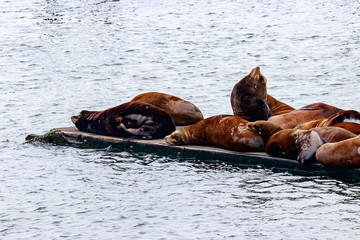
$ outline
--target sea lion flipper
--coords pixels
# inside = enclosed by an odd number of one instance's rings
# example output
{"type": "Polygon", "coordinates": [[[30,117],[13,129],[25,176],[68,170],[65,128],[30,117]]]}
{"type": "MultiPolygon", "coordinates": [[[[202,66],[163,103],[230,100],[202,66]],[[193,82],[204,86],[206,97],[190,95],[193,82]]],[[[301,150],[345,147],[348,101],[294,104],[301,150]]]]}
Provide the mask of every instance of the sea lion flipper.
{"type": "Polygon", "coordinates": [[[263,112],[264,116],[258,120],[265,120],[269,119],[273,115],[269,106],[267,102],[264,100],[257,98],[256,101],[258,106],[263,109],[263,112]]]}
{"type": "Polygon", "coordinates": [[[83,111],[77,116],[71,117],[75,125],[79,130],[99,134],[120,137],[129,137],[150,139],[151,138],[162,138],[169,134],[175,130],[175,125],[170,115],[163,110],[153,105],[139,102],[129,102],[101,111],[83,111]]]}
{"type": "Polygon", "coordinates": [[[320,137],[318,133],[314,131],[308,130],[295,130],[295,132],[297,131],[297,138],[295,142],[298,153],[298,155],[297,160],[302,164],[304,164],[316,162],[316,153],[319,147],[320,148],[324,143],[324,142],[320,137]]]}

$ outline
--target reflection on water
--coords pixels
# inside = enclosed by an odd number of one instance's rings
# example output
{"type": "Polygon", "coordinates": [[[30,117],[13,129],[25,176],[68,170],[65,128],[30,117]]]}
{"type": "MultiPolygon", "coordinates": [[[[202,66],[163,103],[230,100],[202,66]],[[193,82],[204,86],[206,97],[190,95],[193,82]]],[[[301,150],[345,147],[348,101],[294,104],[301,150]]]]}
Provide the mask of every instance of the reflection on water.
{"type": "Polygon", "coordinates": [[[294,174],[278,169],[267,169],[260,166],[242,166],[213,162],[202,162],[193,159],[185,162],[149,154],[132,154],[109,149],[89,150],[38,144],[21,144],[28,133],[43,133],[55,127],[71,126],[70,117],[84,109],[99,110],[120,104],[145,91],[158,91],[176,95],[196,104],[207,117],[217,114],[232,113],[229,99],[232,86],[254,67],[259,66],[268,80],[268,90],[271,95],[297,108],[315,102],[324,102],[341,108],[359,110],[358,96],[360,72],[359,46],[360,10],[354,1],[205,1],[100,1],[39,0],[35,1],[5,1],[0,6],[0,68],[2,73],[0,83],[1,133],[0,144],[2,171],[0,178],[0,234],[7,239],[68,238],[75,239],[160,239],[228,238],[265,239],[340,239],[356,239],[359,234],[359,184],[323,177],[294,174]]]}

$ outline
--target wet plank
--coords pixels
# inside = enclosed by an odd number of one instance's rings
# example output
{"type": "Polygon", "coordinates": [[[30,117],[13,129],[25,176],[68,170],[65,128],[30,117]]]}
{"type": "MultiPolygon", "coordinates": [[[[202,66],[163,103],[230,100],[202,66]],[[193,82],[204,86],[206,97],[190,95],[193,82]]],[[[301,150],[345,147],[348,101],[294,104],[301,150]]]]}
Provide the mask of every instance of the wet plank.
{"type": "Polygon", "coordinates": [[[360,169],[344,169],[327,167],[319,164],[302,165],[294,160],[282,158],[274,157],[262,152],[237,152],[210,146],[195,146],[191,145],[179,146],[173,146],[166,144],[163,139],[151,140],[126,139],[115,137],[99,135],[91,133],[79,131],[74,127],[64,127],[53,129],[44,137],[36,139],[44,142],[48,142],[59,145],[66,145],[83,148],[101,149],[110,147],[114,151],[125,151],[133,153],[150,153],[162,156],[167,156],[184,161],[194,159],[206,162],[222,162],[239,166],[251,167],[256,166],[260,166],[272,169],[275,171],[286,171],[293,174],[319,176],[329,176],[334,178],[338,178],[349,181],[360,181],[360,169]]]}

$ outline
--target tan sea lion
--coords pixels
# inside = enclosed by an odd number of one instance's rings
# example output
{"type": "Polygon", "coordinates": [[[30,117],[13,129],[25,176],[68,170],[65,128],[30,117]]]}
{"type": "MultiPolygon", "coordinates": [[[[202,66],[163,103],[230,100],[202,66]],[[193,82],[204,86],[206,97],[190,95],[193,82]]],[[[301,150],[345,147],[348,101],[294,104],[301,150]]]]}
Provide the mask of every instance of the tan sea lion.
{"type": "Polygon", "coordinates": [[[83,110],[79,115],[70,117],[72,121],[79,130],[94,133],[119,137],[126,137],[148,139],[162,138],[169,134],[175,130],[175,125],[170,115],[160,108],[150,104],[138,102],[128,102],[115,107],[110,108],[103,111],[91,111],[83,110]]]}
{"type": "Polygon", "coordinates": [[[283,114],[270,117],[268,120],[274,122],[278,124],[285,129],[288,128],[294,128],[300,124],[311,121],[330,117],[333,114],[343,111],[343,110],[327,104],[321,103],[315,103],[303,107],[297,110],[283,114]]]}
{"type": "Polygon", "coordinates": [[[337,127],[331,126],[333,127],[317,127],[309,129],[318,133],[321,139],[327,143],[337,142],[345,140],[351,138],[356,137],[357,135],[343,128],[337,127]]]}
{"type": "Polygon", "coordinates": [[[295,110],[296,109],[278,100],[272,96],[268,94],[266,100],[271,111],[272,115],[278,115],[290,112],[295,110]]]}
{"type": "Polygon", "coordinates": [[[163,109],[165,111],[172,117],[176,125],[188,125],[193,124],[203,119],[204,119],[202,114],[200,110],[196,106],[190,102],[182,99],[178,97],[163,93],[155,92],[148,92],[136,96],[129,102],[143,102],[151,104],[163,109]]]}
{"type": "Polygon", "coordinates": [[[357,137],[334,143],[327,143],[319,148],[316,154],[316,159],[322,164],[333,167],[344,168],[360,168],[360,137],[357,137]]]}
{"type": "Polygon", "coordinates": [[[264,139],[266,152],[271,155],[274,156],[296,159],[303,164],[306,163],[310,163],[315,161],[315,155],[316,151],[323,143],[320,137],[315,131],[307,130],[284,129],[279,125],[275,123],[267,121],[257,121],[248,123],[248,128],[261,135],[264,139]]]}
{"type": "Polygon", "coordinates": [[[296,127],[298,129],[305,129],[303,130],[310,129],[316,127],[321,127],[334,126],[341,127],[350,131],[355,134],[360,134],[360,114],[358,111],[350,110],[345,110],[347,111],[342,111],[334,114],[332,115],[328,118],[323,119],[315,120],[301,124],[296,127]]]}
{"type": "Polygon", "coordinates": [[[335,126],[343,128],[357,135],[359,135],[360,133],[360,124],[356,123],[348,122],[340,122],[333,125],[334,126],[335,126]]]}
{"type": "Polygon", "coordinates": [[[170,136],[165,137],[165,141],[169,144],[174,145],[204,145],[215,146],[231,150],[244,152],[255,151],[264,151],[264,142],[261,136],[248,129],[246,125],[249,122],[239,117],[228,115],[217,115],[203,120],[195,124],[184,127],[174,132],[170,136]]]}

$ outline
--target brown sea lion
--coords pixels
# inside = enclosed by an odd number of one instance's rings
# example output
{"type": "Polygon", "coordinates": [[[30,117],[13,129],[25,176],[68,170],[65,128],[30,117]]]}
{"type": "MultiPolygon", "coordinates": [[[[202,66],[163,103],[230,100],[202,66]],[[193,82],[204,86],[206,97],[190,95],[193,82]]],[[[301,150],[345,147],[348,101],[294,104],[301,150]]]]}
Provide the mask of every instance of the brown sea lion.
{"type": "Polygon", "coordinates": [[[360,133],[360,124],[356,123],[348,122],[340,122],[333,125],[334,126],[335,126],[343,128],[357,135],[359,135],[360,133]]]}
{"type": "Polygon", "coordinates": [[[193,124],[203,119],[204,119],[202,114],[200,110],[196,106],[190,102],[182,99],[178,97],[163,93],[155,92],[148,92],[136,96],[129,102],[142,102],[151,104],[163,109],[165,111],[172,117],[176,125],[188,125],[193,124]]]}
{"type": "Polygon", "coordinates": [[[303,130],[310,129],[316,127],[321,127],[334,126],[341,127],[350,131],[355,134],[360,134],[360,114],[358,111],[350,110],[346,110],[332,115],[328,118],[316,120],[308,122],[301,124],[296,127],[298,129],[305,129],[303,130]]]}
{"type": "Polygon", "coordinates": [[[343,128],[337,127],[331,126],[333,127],[317,127],[309,129],[318,133],[321,139],[327,143],[337,142],[345,140],[351,138],[356,137],[357,135],[343,128]]]}
{"type": "Polygon", "coordinates": [[[272,115],[278,115],[290,112],[295,110],[296,109],[280,101],[268,94],[266,100],[271,111],[272,115]]]}
{"type": "Polygon", "coordinates": [[[327,143],[319,148],[316,154],[316,159],[322,164],[333,167],[346,168],[360,168],[360,137],[357,137],[334,143],[327,143]]]}
{"type": "Polygon", "coordinates": [[[259,134],[263,137],[265,144],[265,148],[267,153],[274,156],[296,159],[303,164],[306,163],[310,163],[315,161],[315,155],[316,151],[323,143],[320,137],[315,131],[307,130],[284,129],[279,125],[275,123],[267,121],[258,121],[254,122],[248,123],[248,128],[259,134]]]}
{"type": "Polygon", "coordinates": [[[246,125],[249,122],[239,117],[228,115],[217,115],[203,120],[195,124],[184,127],[174,132],[170,136],[165,137],[165,141],[169,144],[174,145],[204,145],[215,146],[231,150],[247,152],[252,151],[264,151],[264,142],[261,136],[249,130],[246,125]]]}
{"type": "Polygon", "coordinates": [[[130,102],[101,111],[91,111],[83,110],[79,115],[70,117],[72,121],[79,130],[94,133],[119,137],[126,137],[148,139],[162,138],[169,134],[175,130],[175,125],[170,115],[160,108],[150,104],[137,102],[130,102]]]}
{"type": "Polygon", "coordinates": [[[259,67],[256,67],[246,76],[237,83],[233,87],[231,95],[231,103],[234,115],[241,117],[248,121],[265,120],[274,115],[282,114],[293,111],[295,109],[290,106],[276,99],[267,93],[266,82],[267,84],[267,79],[262,74],[259,67]]]}
{"type": "Polygon", "coordinates": [[[252,69],[250,73],[242,79],[236,84],[234,86],[231,93],[231,103],[234,115],[241,117],[249,121],[264,120],[268,119],[271,115],[271,111],[266,101],[267,95],[266,84],[267,80],[261,73],[259,67],[255,67],[257,68],[252,69]]]}
{"type": "Polygon", "coordinates": [[[343,110],[327,104],[321,103],[314,103],[288,113],[283,114],[270,117],[268,120],[274,122],[278,124],[285,129],[288,128],[294,128],[300,124],[311,121],[330,117],[331,115],[339,112],[343,110]]]}

